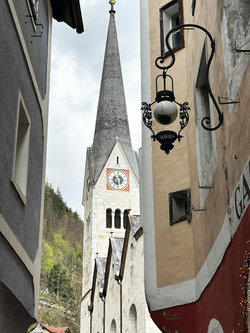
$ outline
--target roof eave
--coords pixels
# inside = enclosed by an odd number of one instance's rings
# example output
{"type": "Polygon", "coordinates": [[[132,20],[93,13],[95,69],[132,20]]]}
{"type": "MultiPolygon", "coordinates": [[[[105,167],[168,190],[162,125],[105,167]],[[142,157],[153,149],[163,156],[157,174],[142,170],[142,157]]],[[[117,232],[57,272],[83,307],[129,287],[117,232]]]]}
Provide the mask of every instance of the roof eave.
{"type": "Polygon", "coordinates": [[[51,2],[52,9],[53,13],[53,18],[57,20],[59,22],[64,22],[70,26],[74,29],[76,29],[77,33],[81,33],[84,31],[82,17],[80,5],[79,0],[50,0],[51,2]]]}

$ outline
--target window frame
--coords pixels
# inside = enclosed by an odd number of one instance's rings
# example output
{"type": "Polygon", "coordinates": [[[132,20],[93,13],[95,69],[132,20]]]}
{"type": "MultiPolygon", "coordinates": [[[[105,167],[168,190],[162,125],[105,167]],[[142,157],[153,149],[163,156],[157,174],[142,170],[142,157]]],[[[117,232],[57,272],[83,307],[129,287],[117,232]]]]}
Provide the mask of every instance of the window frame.
{"type": "Polygon", "coordinates": [[[194,94],[195,112],[196,132],[197,154],[197,161],[198,173],[200,196],[200,207],[204,208],[206,199],[209,192],[209,188],[212,186],[215,172],[217,167],[218,161],[216,142],[216,136],[214,131],[205,131],[201,125],[201,121],[206,117],[210,117],[211,121],[211,127],[214,127],[214,116],[211,98],[209,95],[205,80],[205,76],[207,64],[207,51],[206,38],[205,36],[197,64],[196,73],[194,80],[194,94]]]}
{"type": "Polygon", "coordinates": [[[31,120],[22,96],[19,91],[17,112],[15,140],[13,165],[12,176],[11,180],[22,201],[26,206],[28,180],[29,166],[30,135],[31,120]],[[27,127],[22,129],[22,126],[27,127]]]}
{"type": "Polygon", "coordinates": [[[183,189],[185,190],[181,190],[169,193],[169,217],[170,225],[172,225],[186,220],[189,222],[191,222],[192,217],[191,200],[191,189],[183,189]],[[177,217],[178,218],[176,218],[174,210],[174,200],[181,200],[181,199],[186,201],[185,214],[177,217]],[[184,195],[186,197],[183,199],[184,195]]]}
{"type": "MultiPolygon", "coordinates": [[[[166,10],[178,3],[179,9],[179,17],[180,25],[184,23],[183,7],[182,0],[173,0],[171,1],[159,9],[160,13],[160,35],[161,51],[161,55],[164,59],[164,57],[168,57],[170,54],[170,52],[165,50],[165,38],[166,36],[164,34],[164,18],[163,20],[164,13],[166,10]]],[[[185,47],[184,34],[183,28],[182,30],[180,30],[181,41],[180,44],[173,48],[173,50],[174,52],[179,50],[185,47]]],[[[171,16],[171,17],[176,14],[176,13],[172,15],[171,16]]]]}

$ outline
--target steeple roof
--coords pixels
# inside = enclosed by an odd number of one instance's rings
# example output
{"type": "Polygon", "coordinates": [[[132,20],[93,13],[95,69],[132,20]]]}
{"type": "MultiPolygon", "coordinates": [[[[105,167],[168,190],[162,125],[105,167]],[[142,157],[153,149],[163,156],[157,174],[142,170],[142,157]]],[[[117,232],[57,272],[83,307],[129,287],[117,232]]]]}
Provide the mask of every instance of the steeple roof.
{"type": "Polygon", "coordinates": [[[96,183],[115,144],[119,141],[137,178],[138,176],[138,167],[135,153],[132,149],[129,128],[126,105],[123,82],[121,67],[115,20],[115,11],[111,10],[106,46],[103,68],[97,113],[94,138],[93,143],[88,152],[91,164],[90,165],[91,170],[90,174],[92,183],[96,183]]]}

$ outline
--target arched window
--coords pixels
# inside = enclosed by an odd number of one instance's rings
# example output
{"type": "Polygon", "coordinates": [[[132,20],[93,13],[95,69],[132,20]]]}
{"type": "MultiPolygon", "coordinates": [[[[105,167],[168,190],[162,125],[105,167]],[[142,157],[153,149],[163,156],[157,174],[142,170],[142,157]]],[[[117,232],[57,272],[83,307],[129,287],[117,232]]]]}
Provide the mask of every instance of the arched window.
{"type": "Polygon", "coordinates": [[[130,309],[129,314],[129,333],[137,333],[137,313],[135,305],[133,304],[130,309]]]}
{"type": "Polygon", "coordinates": [[[115,228],[121,228],[121,211],[120,209],[116,209],[115,212],[115,228]]]}
{"type": "Polygon", "coordinates": [[[114,319],[113,319],[111,323],[110,333],[116,333],[117,332],[116,329],[116,323],[114,319]]]}
{"type": "Polygon", "coordinates": [[[129,213],[129,210],[124,210],[123,219],[123,228],[126,229],[129,219],[128,217],[129,213]]]}
{"type": "Polygon", "coordinates": [[[110,208],[109,207],[106,211],[106,228],[112,228],[112,209],[110,208]]]}

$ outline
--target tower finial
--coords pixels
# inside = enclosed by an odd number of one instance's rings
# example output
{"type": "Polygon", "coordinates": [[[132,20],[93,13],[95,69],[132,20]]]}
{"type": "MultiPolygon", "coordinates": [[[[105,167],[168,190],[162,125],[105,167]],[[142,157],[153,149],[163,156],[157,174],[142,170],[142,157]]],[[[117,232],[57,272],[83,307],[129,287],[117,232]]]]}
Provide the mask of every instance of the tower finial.
{"type": "Polygon", "coordinates": [[[111,5],[111,11],[110,9],[109,13],[115,13],[114,6],[116,3],[116,1],[114,0],[109,0],[109,4],[111,5]]]}

